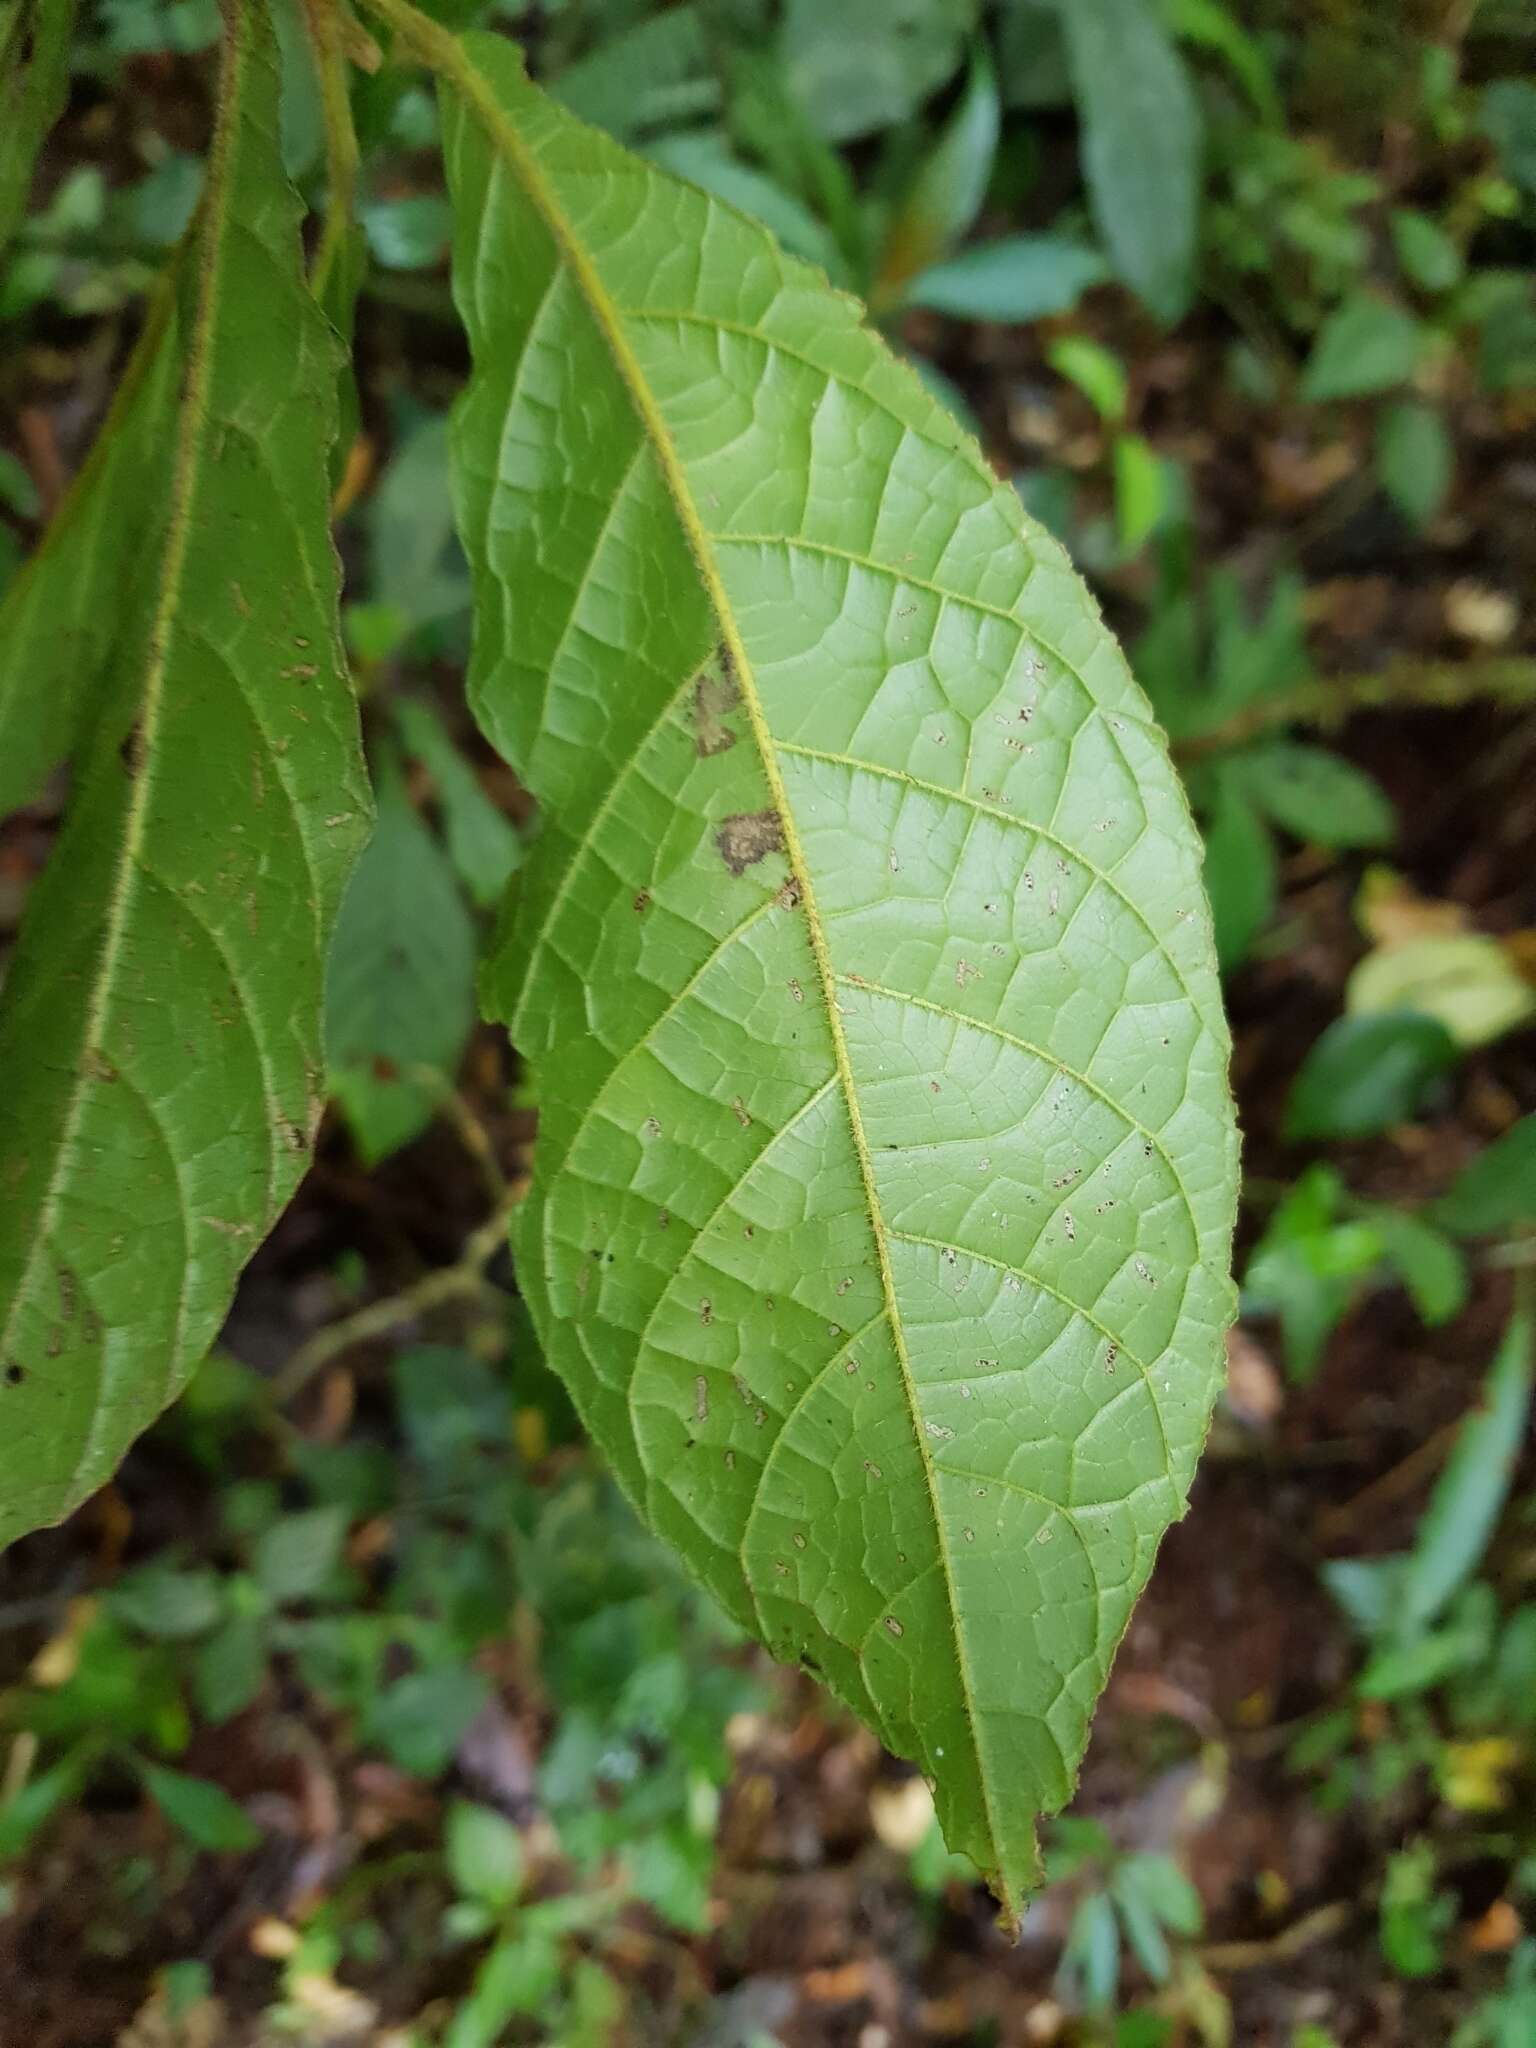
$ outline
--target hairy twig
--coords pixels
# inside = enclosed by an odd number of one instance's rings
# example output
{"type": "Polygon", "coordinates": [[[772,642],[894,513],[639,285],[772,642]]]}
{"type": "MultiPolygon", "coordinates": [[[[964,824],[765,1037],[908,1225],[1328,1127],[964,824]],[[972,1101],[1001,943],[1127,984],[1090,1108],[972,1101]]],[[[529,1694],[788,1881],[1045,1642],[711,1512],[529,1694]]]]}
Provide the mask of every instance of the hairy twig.
{"type": "Polygon", "coordinates": [[[1399,658],[1375,673],[1313,681],[1291,691],[1251,704],[1216,728],[1176,744],[1175,752],[1185,760],[1219,752],[1290,725],[1333,731],[1359,713],[1377,710],[1451,709],[1486,700],[1514,707],[1536,706],[1536,658],[1512,656],[1453,662],[1424,662],[1399,658]]]}

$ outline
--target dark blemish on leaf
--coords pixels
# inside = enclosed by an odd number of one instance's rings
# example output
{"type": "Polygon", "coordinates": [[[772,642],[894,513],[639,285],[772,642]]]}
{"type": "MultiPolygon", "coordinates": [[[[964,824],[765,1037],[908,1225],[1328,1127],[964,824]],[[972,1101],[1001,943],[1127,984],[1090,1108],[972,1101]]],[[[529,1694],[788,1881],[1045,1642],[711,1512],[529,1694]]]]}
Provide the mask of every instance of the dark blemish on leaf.
{"type": "Polygon", "coordinates": [[[119,1069],[100,1049],[93,1048],[88,1051],[85,1061],[86,1069],[91,1078],[104,1083],[116,1083],[120,1078],[119,1069]]]}
{"type": "Polygon", "coordinates": [[[768,853],[781,851],[783,846],[782,824],[777,810],[770,808],[757,812],[728,816],[715,835],[715,843],[729,872],[737,878],[768,853]]]}
{"type": "Polygon", "coordinates": [[[885,1627],[892,1636],[899,1638],[904,1634],[904,1626],[895,1616],[886,1616],[884,1620],[885,1627]]]}
{"type": "Polygon", "coordinates": [[[6,1366],[4,1376],[6,1384],[13,1387],[22,1384],[27,1377],[25,1369],[20,1364],[13,1362],[6,1366]]]}
{"type": "Polygon", "coordinates": [[[668,1228],[670,1224],[670,1214],[668,1210],[663,1209],[658,1212],[657,1221],[657,1227],[664,1229],[668,1228]]]}
{"type": "Polygon", "coordinates": [[[652,900],[651,893],[645,889],[640,889],[633,898],[633,909],[638,914],[642,914],[650,905],[652,900]]]}
{"type": "Polygon", "coordinates": [[[781,909],[790,910],[797,908],[801,901],[801,888],[799,882],[792,877],[782,885],[775,899],[776,906],[781,909]]]}
{"type": "Polygon", "coordinates": [[[741,1095],[733,1097],[730,1106],[737,1121],[745,1129],[751,1129],[752,1119],[741,1095]]]}
{"type": "Polygon", "coordinates": [[[129,778],[136,778],[144,765],[145,753],[145,742],[141,722],[136,719],[119,746],[119,758],[129,778]]]}
{"type": "Polygon", "coordinates": [[[727,751],[736,744],[739,735],[724,722],[724,715],[740,703],[740,693],[729,651],[722,645],[700,674],[694,686],[692,716],[696,754],[703,760],[727,751]]]}
{"type": "Polygon", "coordinates": [[[659,1137],[662,1133],[662,1128],[657,1118],[653,1115],[647,1118],[643,1126],[644,1133],[651,1137],[659,1137]]]}
{"type": "Polygon", "coordinates": [[[707,1298],[702,1298],[699,1305],[700,1319],[702,1324],[706,1327],[710,1326],[714,1320],[712,1302],[707,1298]]]}
{"type": "Polygon", "coordinates": [[[865,1459],[863,1463],[863,1467],[867,1474],[878,1481],[883,1478],[883,1473],[881,1468],[871,1460],[865,1459]]]}

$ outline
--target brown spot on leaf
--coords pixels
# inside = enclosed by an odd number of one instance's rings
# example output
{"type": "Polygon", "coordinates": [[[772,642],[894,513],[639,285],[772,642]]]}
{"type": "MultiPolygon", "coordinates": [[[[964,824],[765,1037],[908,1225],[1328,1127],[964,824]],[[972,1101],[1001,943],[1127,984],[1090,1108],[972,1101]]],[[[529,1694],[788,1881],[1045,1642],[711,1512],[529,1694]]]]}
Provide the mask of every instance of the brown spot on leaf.
{"type": "Polygon", "coordinates": [[[642,889],[635,894],[633,901],[633,909],[638,914],[643,914],[652,901],[650,890],[642,889]]]}
{"type": "Polygon", "coordinates": [[[130,778],[136,778],[144,765],[145,753],[145,744],[141,721],[135,720],[119,746],[119,759],[130,778]]]}
{"type": "Polygon", "coordinates": [[[782,824],[777,810],[771,808],[756,812],[728,816],[715,835],[715,842],[728,871],[737,878],[768,853],[781,851],[783,846],[782,824]]]}
{"type": "Polygon", "coordinates": [[[740,703],[740,693],[729,651],[722,644],[700,672],[694,687],[692,715],[696,753],[702,760],[723,753],[736,744],[739,734],[724,722],[724,715],[740,703]]]}

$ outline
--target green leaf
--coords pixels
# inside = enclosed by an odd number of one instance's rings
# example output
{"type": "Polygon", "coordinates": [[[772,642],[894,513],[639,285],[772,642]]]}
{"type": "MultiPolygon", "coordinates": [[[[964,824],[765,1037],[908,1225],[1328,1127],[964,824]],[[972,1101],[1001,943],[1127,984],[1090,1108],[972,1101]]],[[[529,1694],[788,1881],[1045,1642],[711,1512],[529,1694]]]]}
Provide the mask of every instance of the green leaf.
{"type": "Polygon", "coordinates": [[[140,1759],[137,1763],[149,1792],[168,1819],[199,1847],[214,1852],[236,1852],[257,1847],[262,1835],[247,1813],[217,1784],[140,1759]]]}
{"type": "Polygon", "coordinates": [[[1088,336],[1068,333],[1052,341],[1046,352],[1051,367],[1085,394],[1106,423],[1117,424],[1124,420],[1129,406],[1129,387],[1124,365],[1114,353],[1088,336]]]}
{"type": "Polygon", "coordinates": [[[346,1516],[339,1507],[323,1506],[282,1517],[262,1534],[254,1549],[251,1568],[261,1589],[275,1604],[309,1599],[327,1583],[339,1562],[346,1533],[346,1516]]]}
{"type": "Polygon", "coordinates": [[[1083,132],[1083,163],[1094,217],[1120,275],[1164,321],[1177,321],[1188,309],[1194,295],[1202,154],[1202,125],[1199,105],[1184,63],[1152,0],[1058,0],[1083,132]]]}
{"type": "Polygon", "coordinates": [[[1536,1223],[1536,1113],[1522,1118],[1464,1169],[1445,1197],[1435,1205],[1435,1217],[1446,1229],[1465,1237],[1489,1236],[1536,1223]]]}
{"type": "Polygon", "coordinates": [[[1116,519],[1119,541],[1127,556],[1136,554],[1164,521],[1168,507],[1170,470],[1143,435],[1123,433],[1116,437],[1113,449],[1116,519]]]}
{"type": "Polygon", "coordinates": [[[0,258],[4,255],[27,210],[34,162],[43,142],[63,109],[69,88],[71,40],[79,0],[0,0],[0,258]]]}
{"type": "Polygon", "coordinates": [[[520,1928],[497,1943],[479,1969],[469,1995],[457,2009],[444,2038],[444,2048],[493,2048],[505,2039],[508,2023],[517,2015],[545,2010],[561,1978],[562,1946],[552,1931],[530,1924],[531,1914],[520,1928]]]}
{"type": "Polygon", "coordinates": [[[1384,1205],[1368,1205],[1363,1212],[1381,1239],[1386,1258],[1395,1271],[1424,1321],[1432,1327],[1453,1319],[1466,1303],[1469,1285],[1466,1261],[1452,1241],[1420,1216],[1384,1205]]]}
{"type": "Polygon", "coordinates": [[[266,1644],[260,1621],[254,1615],[235,1613],[200,1645],[193,1670],[195,1694],[200,1712],[215,1726],[228,1720],[249,1706],[259,1692],[266,1675],[266,1644]]]}
{"type": "Polygon", "coordinates": [[[1048,235],[1026,235],[977,244],[944,262],[932,264],[911,281],[905,301],[959,318],[1023,324],[1072,310],[1087,290],[1102,282],[1109,273],[1101,253],[1069,238],[1048,235]]]}
{"type": "Polygon", "coordinates": [[[833,276],[841,270],[837,246],[830,231],[795,195],[735,155],[725,137],[714,131],[702,131],[664,136],[649,146],[647,153],[666,170],[707,190],[763,223],[789,252],[819,264],[833,276]]]}
{"type": "Polygon", "coordinates": [[[1308,403],[1318,403],[1368,396],[1403,385],[1413,376],[1421,351],[1424,331],[1411,313],[1369,288],[1361,288],[1341,304],[1325,323],[1318,336],[1301,382],[1301,397],[1308,403]]]}
{"type": "Polygon", "coordinates": [[[55,1811],[79,1797],[97,1750],[97,1739],[89,1738],[56,1763],[12,1792],[0,1806],[0,1867],[22,1857],[55,1811]]]}
{"type": "Polygon", "coordinates": [[[502,1910],[516,1899],[522,1885],[524,1858],[522,1839],[515,1827],[499,1813],[483,1805],[457,1800],[449,1809],[445,1833],[445,1844],[450,1873],[460,1893],[502,1910]]]}
{"type": "Polygon", "coordinates": [[[840,299],[748,222],[582,130],[526,83],[505,40],[444,49],[446,154],[459,229],[454,276],[476,367],[455,422],[461,521],[478,588],[472,701],[488,733],[545,809],[484,986],[529,1064],[541,1114],[536,1181],[518,1221],[519,1279],[543,1344],[630,1495],[741,1625],[816,1668],[889,1744],[931,1772],[949,1844],[978,1863],[1014,1910],[1035,1869],[1033,1818],[1068,1796],[1092,1701],[1168,1518],[1178,1513],[1219,1377],[1234,1164],[1222,1021],[1192,825],[1143,700],[1066,561],[951,422],[840,299]]]}
{"type": "Polygon", "coordinates": [[[1435,220],[1413,209],[1396,209],[1391,216],[1392,235],[1399,261],[1407,278],[1426,293],[1441,294],[1454,288],[1465,274],[1465,262],[1458,244],[1435,220]]]}
{"type": "Polygon", "coordinates": [[[562,71],[552,89],[572,112],[626,141],[653,128],[710,115],[719,105],[720,93],[700,8],[684,4],[653,13],[602,44],[589,55],[562,71]]]}
{"type": "Polygon", "coordinates": [[[1511,78],[1494,81],[1483,91],[1480,122],[1484,134],[1494,144],[1505,176],[1531,196],[1536,197],[1536,84],[1525,78],[1511,78]]]}
{"type": "Polygon", "coordinates": [[[1367,1137],[1415,1116],[1432,1084],[1457,1058],[1457,1045],[1443,1022],[1413,1011],[1394,1010],[1337,1018],[1312,1046],[1292,1087],[1286,1110],[1286,1137],[1296,1140],[1367,1137]]]}
{"type": "Polygon", "coordinates": [[[370,1699],[363,1720],[364,1739],[379,1746],[402,1769],[425,1780],[437,1777],[447,1768],[466,1730],[491,1697],[489,1682],[475,1670],[453,1663],[441,1663],[401,1678],[370,1699]]]}
{"type": "Polygon", "coordinates": [[[986,196],[1000,134],[1001,111],[995,75],[983,46],[977,46],[964,92],[931,150],[923,157],[890,223],[881,255],[873,297],[880,305],[899,298],[908,281],[958,243],[973,224],[986,196]]]}
{"type": "Polygon", "coordinates": [[[1340,1219],[1344,1190],[1338,1174],[1319,1164],[1303,1174],[1277,1207],[1253,1253],[1244,1277],[1242,1299],[1245,1314],[1275,1314],[1280,1320],[1288,1375],[1299,1383],[1311,1379],[1321,1361],[1327,1340],[1354,1302],[1367,1276],[1377,1269],[1384,1251],[1381,1236],[1369,1222],[1340,1219]]]}
{"type": "Polygon", "coordinates": [[[152,1562],[127,1575],[109,1596],[112,1609],[119,1619],[142,1635],[159,1640],[182,1640],[202,1635],[215,1626],[225,1612],[219,1576],[210,1569],[179,1570],[166,1563],[152,1562]]]}
{"type": "Polygon", "coordinates": [[[1228,773],[1236,777],[1250,799],[1268,818],[1299,839],[1334,848],[1375,848],[1390,845],[1397,836],[1397,819],[1392,806],[1372,777],[1326,749],[1298,742],[1280,741],[1244,748],[1225,764],[1228,773]]]}
{"type": "Polygon", "coordinates": [[[1454,481],[1455,448],[1441,414],[1434,406],[1414,401],[1402,401],[1384,409],[1377,424],[1375,453],[1377,473],[1388,496],[1408,520],[1421,530],[1430,526],[1441,511],[1454,481]]]}
{"type": "Polygon", "coordinates": [[[371,255],[383,268],[406,271],[431,268],[446,254],[452,224],[442,195],[426,193],[375,202],[361,208],[361,223],[371,255]]]}
{"type": "Polygon", "coordinates": [[[1533,1358],[1532,1327],[1528,1315],[1517,1312],[1511,1319],[1486,1379],[1480,1402],[1465,1421],[1419,1527],[1400,1590],[1395,1624],[1401,1637],[1411,1639],[1435,1620],[1478,1567],[1509,1491],[1530,1408],[1533,1358]]]}
{"type": "Polygon", "coordinates": [[[1205,834],[1205,882],[1211,904],[1217,954],[1223,972],[1231,972],[1243,963],[1256,939],[1272,918],[1278,894],[1278,866],[1272,834],[1238,782],[1227,774],[1220,775],[1205,834]]]}
{"type": "Polygon", "coordinates": [[[463,756],[434,710],[421,700],[401,699],[394,708],[405,749],[427,767],[435,785],[449,855],[458,874],[475,903],[486,910],[498,904],[523,851],[516,830],[487,795],[469,762],[463,756]]]}
{"type": "Polygon", "coordinates": [[[417,1137],[431,1121],[441,1094],[455,1076],[474,1022],[475,932],[451,865],[412,807],[397,773],[389,768],[379,778],[377,828],[343,900],[327,969],[325,996],[325,1049],[331,1089],[340,1104],[365,1162],[374,1164],[417,1137]]]}
{"type": "Polygon", "coordinates": [[[834,7],[821,0],[785,0],[779,47],[789,85],[820,133],[840,142],[903,121],[958,69],[966,35],[976,26],[977,0],[842,0],[834,7]]]}
{"type": "Polygon", "coordinates": [[[335,408],[336,344],[301,279],[298,203],[276,160],[277,74],[264,8],[233,11],[206,197],[149,378],[179,393],[136,495],[120,495],[132,473],[107,458],[79,499],[61,553],[49,553],[21,596],[23,634],[36,657],[28,701],[46,699],[86,654],[105,662],[66,826],[34,893],[0,1007],[5,1199],[0,1205],[0,1541],[63,1514],[102,1483],[134,1437],[180,1389],[218,1331],[240,1270],[303,1171],[320,1103],[318,1021],[325,940],[367,813],[352,696],[340,655],[325,470],[335,408]],[[68,629],[74,600],[55,580],[77,543],[110,530],[120,578],[104,625],[77,641],[68,629]],[[51,638],[35,606],[50,588],[61,601],[51,638]]]}

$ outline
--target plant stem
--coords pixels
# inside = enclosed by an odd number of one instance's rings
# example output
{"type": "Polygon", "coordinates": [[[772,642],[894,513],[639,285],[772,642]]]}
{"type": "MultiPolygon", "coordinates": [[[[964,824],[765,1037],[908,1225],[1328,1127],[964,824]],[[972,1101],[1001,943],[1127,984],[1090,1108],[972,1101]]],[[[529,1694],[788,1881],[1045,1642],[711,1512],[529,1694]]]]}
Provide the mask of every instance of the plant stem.
{"type": "Polygon", "coordinates": [[[335,0],[303,0],[302,13],[314,56],[322,106],[327,166],[326,218],[311,273],[311,286],[317,298],[324,298],[331,271],[344,246],[353,216],[360,158],[351,112],[345,36],[335,0]]]}
{"type": "Polygon", "coordinates": [[[1459,708],[1486,698],[1515,708],[1536,704],[1536,658],[1512,656],[1453,662],[1422,662],[1400,659],[1373,673],[1314,681],[1285,694],[1250,705],[1216,728],[1177,743],[1174,752],[1186,761],[1222,751],[1288,725],[1334,731],[1358,713],[1374,710],[1459,708]]]}
{"type": "Polygon", "coordinates": [[[302,1345],[272,1382],[273,1400],[280,1405],[293,1400],[325,1365],[346,1350],[379,1337],[433,1309],[450,1301],[498,1294],[485,1279],[484,1269],[506,1241],[507,1220],[524,1191],[519,1183],[509,1188],[501,1205],[468,1238],[458,1261],[450,1267],[434,1270],[403,1291],[375,1302],[324,1328],[302,1345]]]}

